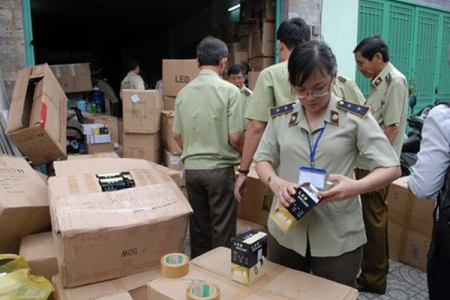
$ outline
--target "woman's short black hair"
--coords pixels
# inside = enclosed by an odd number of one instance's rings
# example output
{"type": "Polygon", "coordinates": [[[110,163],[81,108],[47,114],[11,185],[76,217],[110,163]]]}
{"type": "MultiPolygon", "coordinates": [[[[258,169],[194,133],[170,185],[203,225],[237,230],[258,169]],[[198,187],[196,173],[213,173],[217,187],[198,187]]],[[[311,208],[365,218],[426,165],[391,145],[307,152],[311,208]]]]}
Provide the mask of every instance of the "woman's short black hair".
{"type": "Polygon", "coordinates": [[[297,45],[292,52],[288,60],[289,82],[294,86],[302,86],[307,79],[318,69],[324,75],[329,75],[332,77],[336,76],[337,72],[337,65],[335,56],[329,46],[324,42],[312,40],[297,45]]]}

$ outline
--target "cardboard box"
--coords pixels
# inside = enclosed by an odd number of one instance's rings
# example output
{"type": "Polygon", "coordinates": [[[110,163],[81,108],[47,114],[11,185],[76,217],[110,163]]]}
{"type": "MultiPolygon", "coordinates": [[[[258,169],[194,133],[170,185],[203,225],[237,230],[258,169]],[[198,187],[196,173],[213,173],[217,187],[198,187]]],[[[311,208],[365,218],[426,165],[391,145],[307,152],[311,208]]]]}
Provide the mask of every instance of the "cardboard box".
{"type": "Polygon", "coordinates": [[[259,76],[260,72],[258,71],[252,71],[248,72],[248,85],[249,89],[253,91],[255,87],[255,85],[259,76]]]}
{"type": "Polygon", "coordinates": [[[190,82],[198,75],[199,71],[198,64],[196,59],[163,59],[162,78],[163,76],[163,95],[176,97],[179,91],[186,85],[190,82]]]}
{"type": "Polygon", "coordinates": [[[267,248],[267,233],[255,230],[249,229],[232,238],[231,247],[231,279],[246,285],[250,285],[263,276],[266,272],[267,248]]]}
{"type": "Polygon", "coordinates": [[[161,131],[153,134],[139,134],[127,133],[123,135],[123,152],[125,158],[136,158],[145,159],[156,163],[160,163],[162,154],[161,139],[161,131]]]}
{"type": "Polygon", "coordinates": [[[121,158],[113,151],[109,152],[100,153],[92,154],[84,154],[80,155],[76,154],[69,155],[67,156],[67,160],[80,159],[87,159],[106,158],[121,158]]]}
{"type": "Polygon", "coordinates": [[[30,234],[44,232],[49,230],[51,225],[48,204],[47,185],[25,159],[6,155],[0,155],[0,249],[0,253],[18,253],[21,238],[30,234]]]}
{"type": "Polygon", "coordinates": [[[123,127],[124,133],[157,133],[161,128],[161,112],[164,105],[161,90],[123,90],[123,127]]]}
{"type": "Polygon", "coordinates": [[[134,300],[128,292],[119,292],[117,293],[105,296],[100,297],[95,300],[134,300]]]}
{"type": "Polygon", "coordinates": [[[267,226],[262,225],[238,218],[237,221],[237,233],[240,233],[248,229],[252,229],[268,233],[267,226]]]}
{"type": "Polygon", "coordinates": [[[64,300],[96,300],[100,297],[104,297],[122,292],[127,292],[132,295],[132,300],[147,300],[147,297],[137,296],[142,294],[143,290],[147,289],[146,284],[160,275],[159,270],[152,270],[108,281],[67,289],[62,286],[61,275],[53,276],[52,283],[55,288],[55,299],[64,300]]]}
{"type": "Polygon", "coordinates": [[[172,180],[176,183],[178,187],[182,187],[185,186],[185,182],[184,177],[181,177],[181,174],[182,175],[180,171],[174,170],[162,165],[149,161],[150,164],[160,171],[165,173],[172,178],[172,180]]]}
{"type": "Polygon", "coordinates": [[[264,19],[275,19],[275,1],[273,0],[253,0],[252,12],[252,16],[253,18],[264,19]]]}
{"type": "Polygon", "coordinates": [[[57,65],[51,65],[50,67],[55,75],[57,79],[65,93],[70,93],[90,91],[93,89],[92,85],[90,65],[86,62],[86,63],[67,64],[57,65]]]}
{"type": "Polygon", "coordinates": [[[267,222],[273,198],[273,194],[271,190],[260,181],[258,176],[254,170],[253,171],[254,166],[252,166],[249,175],[248,173],[247,191],[246,195],[242,201],[238,203],[238,211],[237,216],[242,219],[250,221],[267,227],[267,222]]]}
{"type": "Polygon", "coordinates": [[[258,56],[256,57],[250,58],[249,61],[250,69],[253,71],[261,71],[269,66],[273,65],[275,62],[274,57],[272,56],[258,56]]]}
{"type": "Polygon", "coordinates": [[[123,118],[119,118],[118,121],[118,131],[119,145],[123,146],[123,118]]]}
{"type": "Polygon", "coordinates": [[[164,149],[175,155],[180,155],[182,154],[182,150],[173,137],[173,131],[172,129],[173,125],[174,111],[168,111],[164,110],[163,112],[162,110],[162,141],[164,149]]]}
{"type": "Polygon", "coordinates": [[[180,183],[181,187],[186,185],[185,178],[185,173],[184,166],[181,161],[181,159],[179,155],[175,155],[166,150],[163,150],[163,157],[164,165],[169,168],[173,170],[179,171],[180,183]]]}
{"type": "Polygon", "coordinates": [[[67,115],[66,96],[51,70],[47,64],[43,64],[32,67],[29,67],[19,70],[13,93],[8,119],[6,134],[17,146],[23,154],[27,156],[34,166],[49,163],[65,155],[66,155],[66,119],[67,115]],[[39,120],[35,122],[30,121],[34,95],[36,84],[42,81],[42,91],[41,98],[37,99],[35,110],[39,120]],[[35,123],[31,127],[30,123],[35,123]]]}
{"type": "Polygon", "coordinates": [[[275,44],[276,40],[275,29],[275,19],[263,19],[261,20],[257,20],[252,22],[249,41],[250,43],[249,51],[250,49],[249,58],[261,56],[275,56],[275,44]]]}
{"type": "Polygon", "coordinates": [[[175,110],[175,103],[176,97],[172,96],[163,96],[164,100],[164,110],[168,110],[171,111],[175,110]]]}
{"type": "Polygon", "coordinates": [[[21,239],[20,249],[19,253],[27,262],[31,268],[31,274],[43,276],[51,282],[54,275],[58,274],[58,268],[55,248],[54,248],[52,232],[48,230],[48,232],[39,233],[25,236],[21,239]]]}
{"type": "Polygon", "coordinates": [[[98,143],[94,144],[86,143],[86,149],[88,154],[108,153],[113,152],[114,150],[114,144],[111,142],[107,142],[109,143],[98,143]]]}
{"type": "Polygon", "coordinates": [[[267,261],[266,274],[252,285],[248,286],[243,285],[230,279],[230,275],[231,261],[230,262],[231,251],[229,248],[219,247],[191,260],[189,273],[184,277],[172,279],[160,277],[147,283],[149,299],[156,300],[177,300],[186,298],[186,288],[188,284],[192,284],[198,282],[210,282],[219,286],[221,292],[220,297],[221,300],[234,299],[244,300],[259,299],[303,299],[326,300],[332,299],[341,300],[353,300],[358,298],[358,292],[356,289],[303,272],[292,269],[267,261]]]}
{"type": "Polygon", "coordinates": [[[389,253],[391,258],[397,260],[426,272],[427,256],[430,243],[433,224],[433,213],[435,201],[431,199],[427,200],[422,200],[415,197],[408,189],[407,184],[409,176],[405,176],[396,180],[390,185],[387,199],[388,205],[388,231],[389,253]]]}
{"type": "Polygon", "coordinates": [[[50,178],[48,184],[54,241],[57,251],[58,267],[63,287],[74,287],[103,281],[160,268],[160,259],[164,254],[182,251],[186,234],[187,222],[192,210],[190,204],[170,177],[154,168],[146,160],[136,159],[99,158],[91,160],[73,160],[54,162],[56,176],[50,178]],[[104,192],[98,180],[117,173],[128,174],[126,182],[133,182],[134,187],[104,192]]]}
{"type": "Polygon", "coordinates": [[[119,132],[118,119],[117,117],[103,114],[99,114],[83,113],[84,122],[87,123],[100,123],[108,127],[108,133],[109,133],[111,137],[111,141],[115,144],[115,148],[117,148],[119,144],[119,132]],[[116,146],[117,143],[117,147],[116,146]]]}

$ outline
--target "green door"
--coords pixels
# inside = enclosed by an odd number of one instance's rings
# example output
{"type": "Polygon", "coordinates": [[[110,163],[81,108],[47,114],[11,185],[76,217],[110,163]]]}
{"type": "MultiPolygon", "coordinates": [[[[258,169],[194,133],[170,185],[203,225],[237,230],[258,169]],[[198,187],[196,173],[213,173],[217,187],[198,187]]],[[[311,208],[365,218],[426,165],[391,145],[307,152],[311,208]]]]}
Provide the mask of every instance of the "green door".
{"type": "MultiPolygon", "coordinates": [[[[415,112],[438,99],[450,99],[450,68],[448,60],[448,54],[450,43],[450,12],[392,0],[360,0],[358,27],[358,41],[373,34],[380,34],[387,43],[390,50],[390,60],[407,78],[410,86],[413,86],[418,100],[415,112]],[[435,95],[436,86],[439,90],[439,95],[435,95]]],[[[367,98],[369,91],[369,81],[358,72],[356,80],[367,98]]]]}

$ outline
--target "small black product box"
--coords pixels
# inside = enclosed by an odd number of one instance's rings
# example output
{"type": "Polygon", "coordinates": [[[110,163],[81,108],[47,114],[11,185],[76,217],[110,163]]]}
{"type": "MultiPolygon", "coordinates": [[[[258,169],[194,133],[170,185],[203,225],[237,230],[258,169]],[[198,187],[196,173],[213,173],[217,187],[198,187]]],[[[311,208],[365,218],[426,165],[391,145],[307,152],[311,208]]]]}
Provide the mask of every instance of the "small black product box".
{"type": "Polygon", "coordinates": [[[231,279],[246,285],[250,285],[265,274],[266,269],[267,245],[267,233],[252,229],[248,229],[233,238],[231,244],[231,279]]]}

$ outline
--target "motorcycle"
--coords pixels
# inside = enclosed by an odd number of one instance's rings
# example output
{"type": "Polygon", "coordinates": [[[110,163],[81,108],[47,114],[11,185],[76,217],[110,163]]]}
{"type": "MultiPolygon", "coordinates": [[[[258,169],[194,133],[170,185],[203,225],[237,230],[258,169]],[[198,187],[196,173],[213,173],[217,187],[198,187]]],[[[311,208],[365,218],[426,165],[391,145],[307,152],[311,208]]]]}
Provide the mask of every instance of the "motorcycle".
{"type": "MultiPolygon", "coordinates": [[[[415,114],[414,109],[417,103],[417,99],[415,95],[412,95],[409,100],[409,106],[411,110],[411,115],[407,120],[409,127],[409,131],[404,137],[400,158],[400,163],[402,172],[402,176],[407,176],[411,174],[410,168],[416,163],[417,159],[417,154],[420,150],[420,144],[422,139],[422,135],[421,135],[424,122],[429,112],[438,102],[437,100],[432,104],[428,105],[415,114]]],[[[435,92],[436,96],[438,93],[438,89],[436,86],[435,92]]]]}

